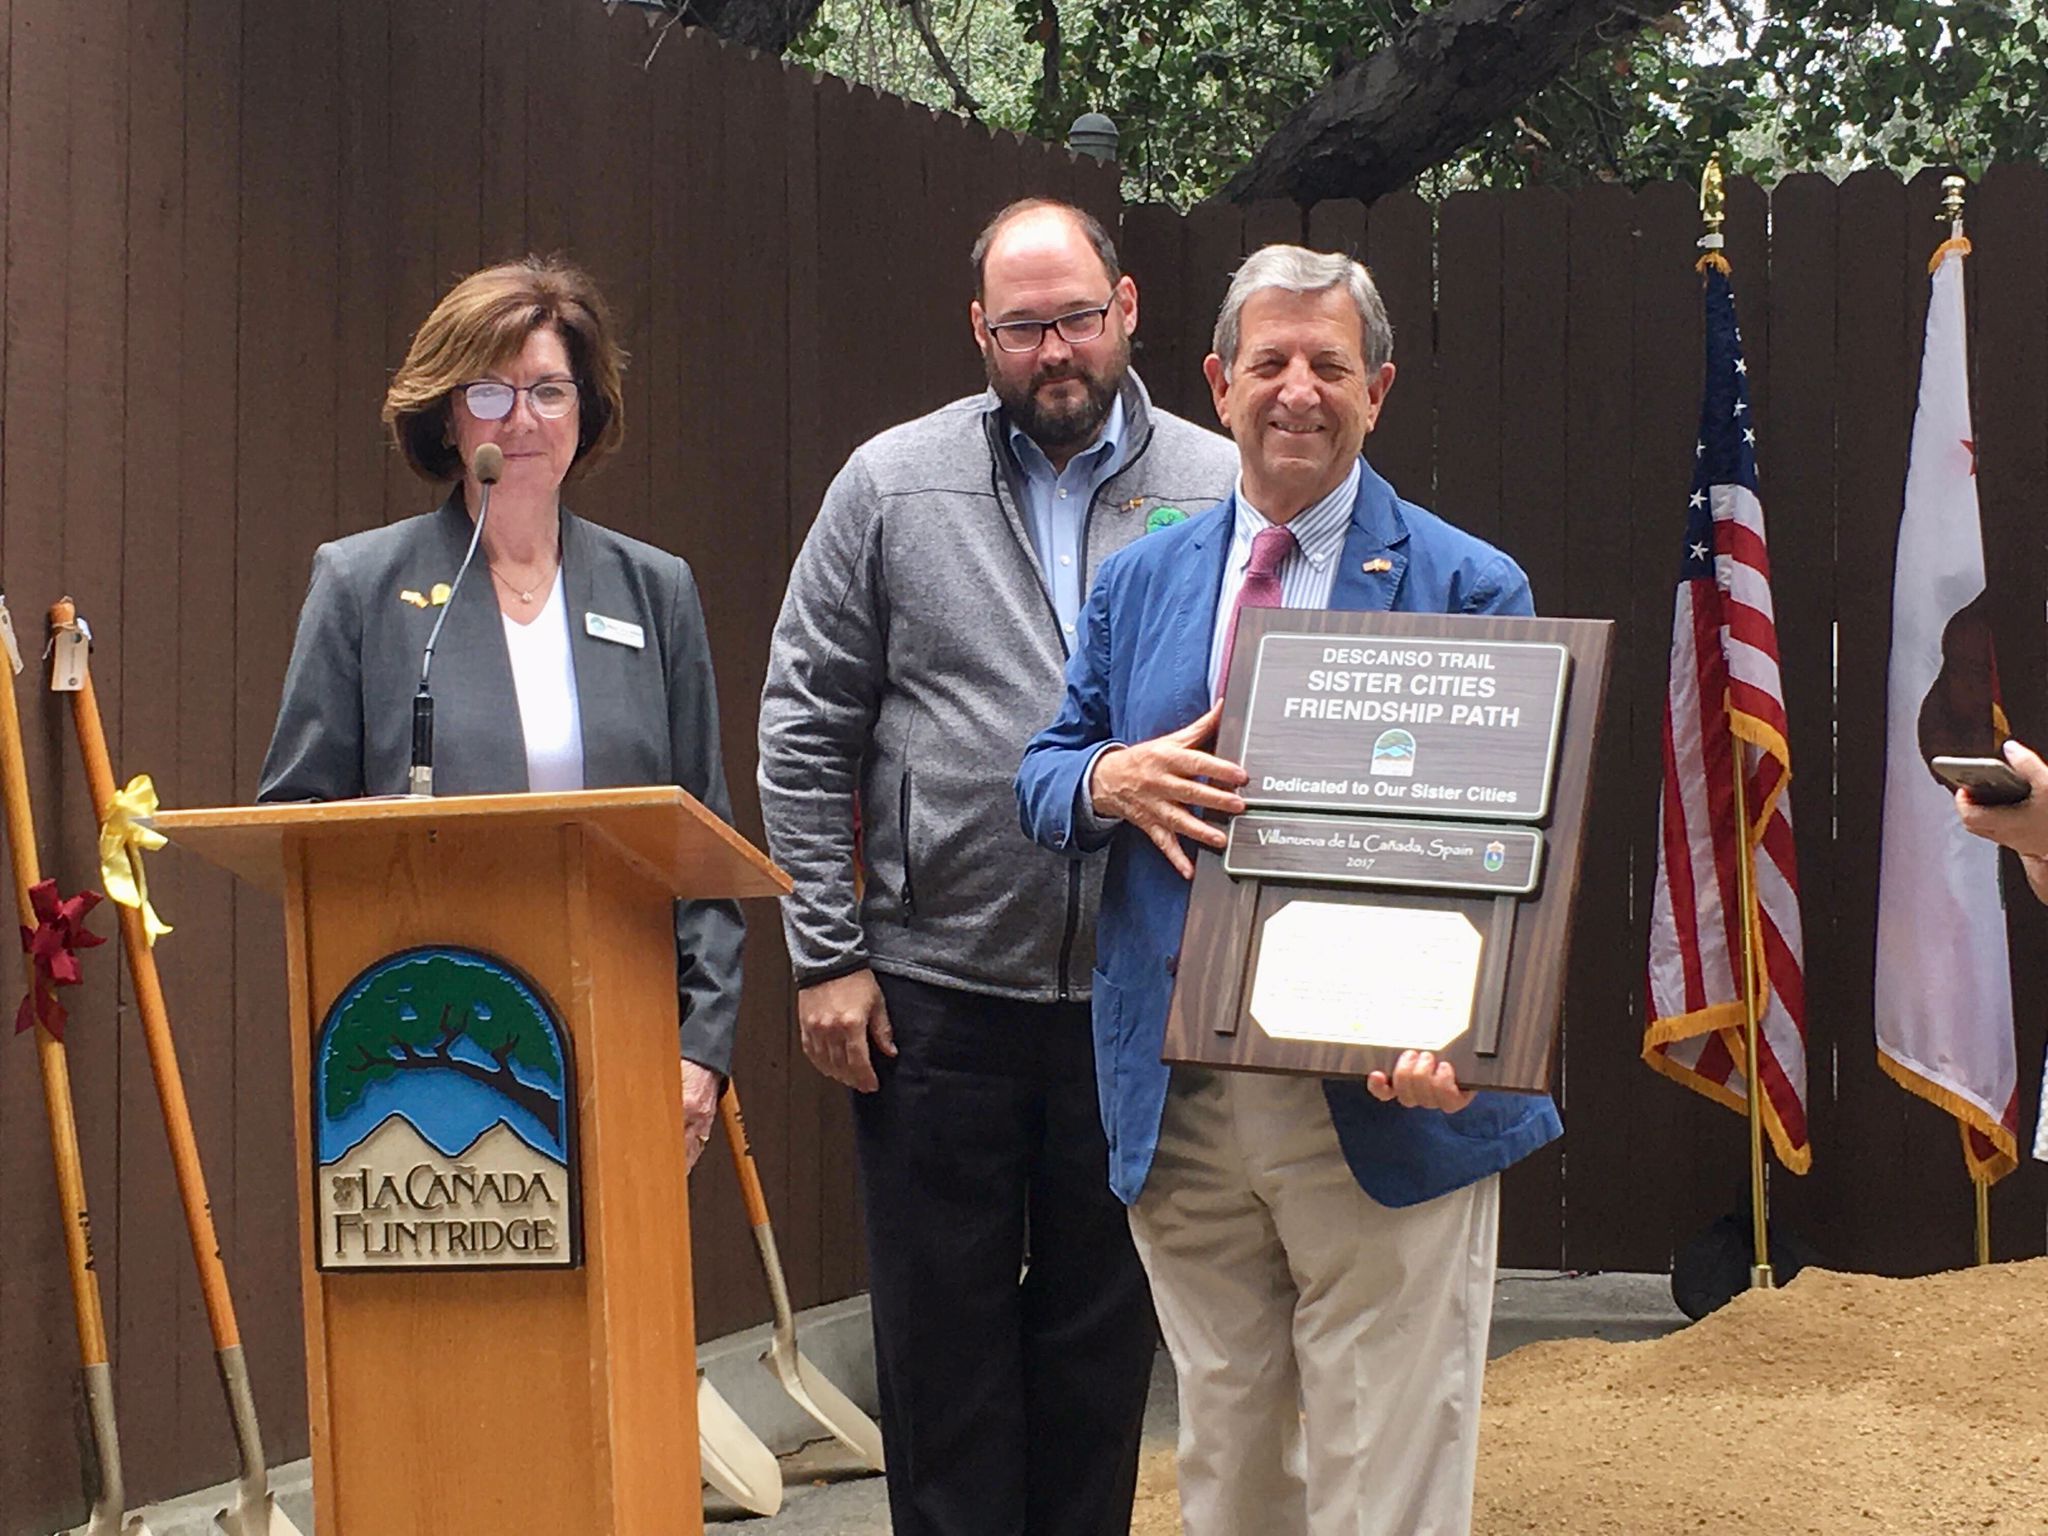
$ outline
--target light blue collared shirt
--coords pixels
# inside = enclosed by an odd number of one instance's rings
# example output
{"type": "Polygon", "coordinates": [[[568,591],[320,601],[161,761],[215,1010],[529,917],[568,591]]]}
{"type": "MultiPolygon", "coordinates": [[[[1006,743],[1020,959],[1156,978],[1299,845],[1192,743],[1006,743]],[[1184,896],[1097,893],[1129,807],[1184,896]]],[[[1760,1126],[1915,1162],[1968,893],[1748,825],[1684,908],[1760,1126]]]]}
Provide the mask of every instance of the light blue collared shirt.
{"type": "Polygon", "coordinates": [[[1125,410],[1117,397],[1096,441],[1071,459],[1062,472],[1056,472],[1038,444],[1005,418],[1007,436],[1013,458],[1022,473],[1022,513],[1062,630],[1063,643],[1070,653],[1074,645],[1079,614],[1086,593],[1081,584],[1087,514],[1096,491],[1123,465],[1125,410]]]}
{"type": "MultiPolygon", "coordinates": [[[[1295,515],[1286,525],[1295,534],[1297,548],[1286,557],[1280,572],[1283,608],[1321,609],[1328,604],[1361,479],[1361,464],[1355,460],[1347,477],[1321,501],[1295,515]]],[[[1218,697],[1222,684],[1220,673],[1225,645],[1234,625],[1236,597],[1242,586],[1256,534],[1273,524],[1247,500],[1241,475],[1235,489],[1235,515],[1231,547],[1226,558],[1208,667],[1209,697],[1218,697]]]]}

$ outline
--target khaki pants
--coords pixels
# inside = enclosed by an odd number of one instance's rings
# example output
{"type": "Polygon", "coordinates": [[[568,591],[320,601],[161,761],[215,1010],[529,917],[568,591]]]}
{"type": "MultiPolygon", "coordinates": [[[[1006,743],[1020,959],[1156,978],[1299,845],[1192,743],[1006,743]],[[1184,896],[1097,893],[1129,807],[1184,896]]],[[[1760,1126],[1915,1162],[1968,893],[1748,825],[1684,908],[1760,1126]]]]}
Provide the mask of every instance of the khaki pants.
{"type": "Polygon", "coordinates": [[[1344,1161],[1318,1079],[1176,1069],[1167,1102],[1157,1157],[1130,1221],[1180,1383],[1179,1481],[1187,1536],[1459,1536],[1468,1533],[1497,1240],[1497,1176],[1412,1208],[1387,1209],[1362,1192],[1344,1161]]]}

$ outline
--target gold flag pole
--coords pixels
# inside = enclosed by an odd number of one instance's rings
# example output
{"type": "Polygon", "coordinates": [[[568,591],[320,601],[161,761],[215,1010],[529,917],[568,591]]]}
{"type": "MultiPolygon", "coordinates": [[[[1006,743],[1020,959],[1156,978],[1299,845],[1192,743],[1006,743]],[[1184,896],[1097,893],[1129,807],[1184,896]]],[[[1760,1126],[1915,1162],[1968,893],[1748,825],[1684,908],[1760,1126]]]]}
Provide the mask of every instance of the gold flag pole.
{"type": "Polygon", "coordinates": [[[1734,797],[1739,836],[1738,859],[1738,898],[1741,908],[1742,972],[1746,1088],[1749,1130],[1754,1262],[1750,1273],[1753,1289],[1775,1289],[1775,1274],[1769,1258],[1762,1102],[1759,1065],[1759,1011],[1757,1007],[1754,880],[1748,818],[1743,742],[1734,741],[1734,797]]]}
{"type": "MultiPolygon", "coordinates": [[[[1936,222],[1948,224],[1950,242],[1965,241],[1964,218],[1967,179],[1957,173],[1943,177],[1941,184],[1943,198],[1936,222]]],[[[1987,1180],[1972,1176],[1975,1219],[1975,1263],[1981,1267],[1990,1263],[1990,1224],[1987,1180]]]]}
{"type": "MultiPolygon", "coordinates": [[[[1775,1277],[1769,1257],[1756,974],[1755,907],[1752,855],[1748,816],[1744,745],[1738,738],[1733,743],[1734,804],[1738,831],[1738,898],[1741,910],[1742,996],[1744,1027],[1744,1068],[1748,1116],[1753,1229],[1752,1289],[1774,1289],[1775,1277]]],[[[1727,272],[1723,250],[1726,196],[1718,153],[1709,158],[1701,180],[1700,202],[1704,231],[1698,243],[1704,252],[1701,269],[1711,265],[1727,272]]]]}

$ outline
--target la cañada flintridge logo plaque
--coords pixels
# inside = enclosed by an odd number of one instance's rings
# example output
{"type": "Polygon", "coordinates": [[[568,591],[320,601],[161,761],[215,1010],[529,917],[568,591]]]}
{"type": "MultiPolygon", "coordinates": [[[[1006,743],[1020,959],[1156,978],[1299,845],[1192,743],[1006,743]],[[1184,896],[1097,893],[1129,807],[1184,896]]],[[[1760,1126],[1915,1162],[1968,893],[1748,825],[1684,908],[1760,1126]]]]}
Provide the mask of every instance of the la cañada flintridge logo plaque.
{"type": "Polygon", "coordinates": [[[579,1261],[573,1065],[567,1032],[535,986],[505,962],[473,949],[438,946],[411,949],[379,960],[351,981],[332,1005],[315,1038],[313,1095],[318,1269],[350,1272],[441,1268],[574,1267],[579,1261]]]}

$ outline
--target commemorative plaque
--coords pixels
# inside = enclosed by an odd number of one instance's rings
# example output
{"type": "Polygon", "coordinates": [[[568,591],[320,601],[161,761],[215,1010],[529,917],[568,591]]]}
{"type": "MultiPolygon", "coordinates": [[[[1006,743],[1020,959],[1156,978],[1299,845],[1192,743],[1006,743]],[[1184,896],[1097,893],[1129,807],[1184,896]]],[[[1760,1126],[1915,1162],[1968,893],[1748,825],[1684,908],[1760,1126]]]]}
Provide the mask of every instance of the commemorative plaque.
{"type": "Polygon", "coordinates": [[[1215,751],[1245,767],[1247,811],[1232,821],[1225,850],[1199,852],[1163,1052],[1166,1061],[1339,1077],[1390,1069],[1403,1049],[1430,1050],[1450,1061],[1465,1086],[1546,1092],[1551,1076],[1595,739],[1604,698],[1613,628],[1609,621],[1250,609],[1242,613],[1215,751]]]}

